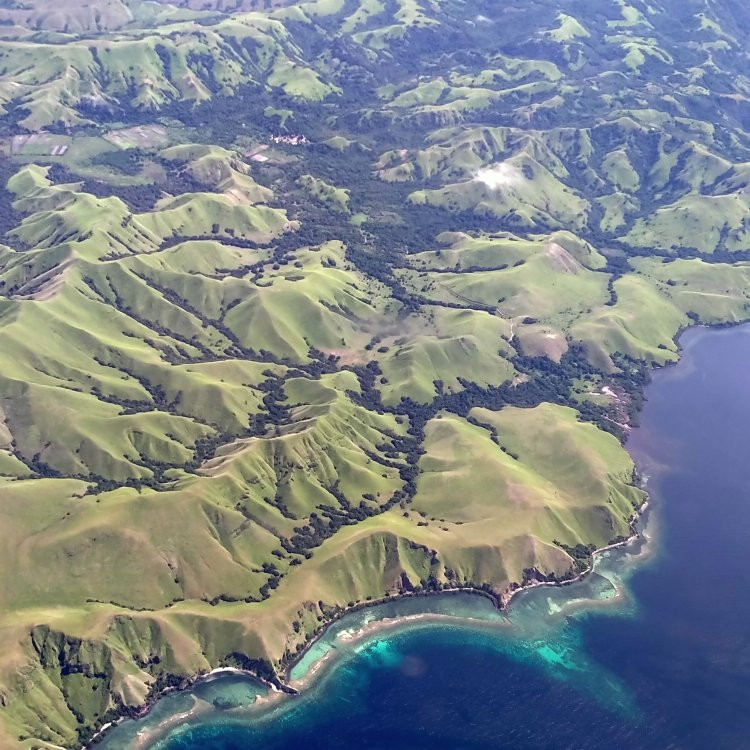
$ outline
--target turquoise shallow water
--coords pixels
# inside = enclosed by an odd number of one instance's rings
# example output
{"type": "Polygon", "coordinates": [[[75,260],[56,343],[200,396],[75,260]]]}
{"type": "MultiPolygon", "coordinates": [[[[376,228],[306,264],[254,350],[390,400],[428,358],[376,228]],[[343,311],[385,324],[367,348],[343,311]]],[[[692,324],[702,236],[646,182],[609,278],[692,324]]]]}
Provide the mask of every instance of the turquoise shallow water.
{"type": "Polygon", "coordinates": [[[347,748],[449,750],[463,748],[618,748],[694,750],[750,747],[750,326],[716,331],[696,330],[683,336],[684,359],[678,366],[656,373],[639,429],[628,442],[656,501],[645,525],[645,537],[628,548],[604,553],[587,580],[564,588],[540,588],[518,596],[505,616],[480,597],[463,595],[406,600],[355,613],[338,623],[293,671],[292,678],[302,677],[327,650],[335,652],[303,695],[264,709],[252,705],[262,691],[242,677],[222,677],[161,701],[145,721],[122,724],[105,740],[109,750],[148,744],[170,750],[262,748],[273,750],[347,748]],[[403,625],[354,641],[345,638],[375,618],[407,616],[403,625]],[[200,717],[181,717],[196,706],[205,711],[200,717]],[[427,610],[436,614],[433,618],[412,619],[427,610]]]}

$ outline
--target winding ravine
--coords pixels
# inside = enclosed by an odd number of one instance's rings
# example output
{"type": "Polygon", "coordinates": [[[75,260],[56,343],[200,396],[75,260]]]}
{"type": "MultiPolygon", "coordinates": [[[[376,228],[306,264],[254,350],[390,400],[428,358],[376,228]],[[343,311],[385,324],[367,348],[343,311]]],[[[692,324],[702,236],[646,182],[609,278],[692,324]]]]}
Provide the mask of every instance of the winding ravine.
{"type": "Polygon", "coordinates": [[[678,365],[655,373],[641,421],[628,444],[656,502],[644,521],[644,539],[599,556],[593,574],[570,587],[529,590],[514,600],[507,615],[496,612],[487,600],[469,594],[406,600],[351,614],[336,624],[293,670],[290,678],[309,682],[301,696],[274,701],[245,677],[222,676],[161,700],[143,721],[123,723],[105,736],[102,746],[110,750],[140,746],[171,750],[258,748],[269,750],[360,748],[370,750],[491,748],[583,750],[606,747],[645,750],[736,750],[750,747],[750,386],[750,325],[720,330],[694,329],[682,336],[683,358],[678,365]],[[398,624],[376,621],[400,616],[398,624]]]}

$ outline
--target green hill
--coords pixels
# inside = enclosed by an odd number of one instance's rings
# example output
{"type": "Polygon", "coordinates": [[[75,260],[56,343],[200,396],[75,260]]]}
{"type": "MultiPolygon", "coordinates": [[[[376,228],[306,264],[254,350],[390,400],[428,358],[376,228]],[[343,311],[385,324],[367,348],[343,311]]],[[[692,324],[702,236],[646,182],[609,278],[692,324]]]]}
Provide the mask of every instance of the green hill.
{"type": "Polygon", "coordinates": [[[749,12],[736,2],[583,0],[510,2],[411,0],[195,0],[31,1],[0,6],[0,527],[0,748],[81,747],[103,723],[134,709],[164,687],[221,665],[247,664],[277,677],[323,625],[348,606],[410,591],[479,587],[504,601],[522,584],[569,579],[583,570],[591,550],[625,538],[643,497],[623,442],[638,415],[649,367],[676,361],[678,332],[693,323],[730,323],[750,319],[747,65],[749,12]]]}

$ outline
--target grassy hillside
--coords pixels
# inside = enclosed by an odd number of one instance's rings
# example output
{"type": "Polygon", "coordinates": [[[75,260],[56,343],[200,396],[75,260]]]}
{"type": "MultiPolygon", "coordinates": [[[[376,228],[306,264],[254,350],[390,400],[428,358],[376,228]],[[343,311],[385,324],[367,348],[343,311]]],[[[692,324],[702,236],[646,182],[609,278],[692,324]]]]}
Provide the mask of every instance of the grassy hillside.
{"type": "Polygon", "coordinates": [[[733,2],[580,0],[514,2],[410,0],[219,0],[30,2],[0,7],[0,609],[0,748],[79,747],[106,721],[135,709],[162,688],[219,665],[238,665],[276,676],[328,620],[350,605],[405,592],[473,585],[504,600],[524,582],[568,579],[583,570],[593,549],[626,537],[643,498],[623,443],[636,419],[650,367],[676,361],[678,331],[691,324],[736,322],[750,318],[749,179],[747,10],[733,2]]]}

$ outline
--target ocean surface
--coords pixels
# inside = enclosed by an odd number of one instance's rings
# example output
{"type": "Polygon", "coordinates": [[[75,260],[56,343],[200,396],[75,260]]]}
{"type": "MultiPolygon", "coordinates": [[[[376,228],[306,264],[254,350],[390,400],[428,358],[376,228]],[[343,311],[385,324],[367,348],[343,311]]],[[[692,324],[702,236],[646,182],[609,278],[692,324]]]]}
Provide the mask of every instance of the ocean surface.
{"type": "Polygon", "coordinates": [[[642,538],[625,548],[599,555],[592,576],[565,588],[534,588],[515,599],[506,615],[496,612],[487,600],[469,594],[412,599],[354,613],[336,624],[293,670],[292,679],[303,679],[326,654],[326,660],[301,696],[270,702],[265,690],[241,676],[222,676],[161,700],[145,719],[120,725],[102,743],[108,750],[141,747],[175,750],[262,748],[266,750],[365,750],[554,749],[713,750],[750,748],[750,326],[719,330],[695,329],[682,336],[683,358],[678,366],[655,372],[640,425],[628,442],[654,500],[642,523],[642,538]],[[405,617],[398,626],[382,627],[383,618],[405,617]]]}

